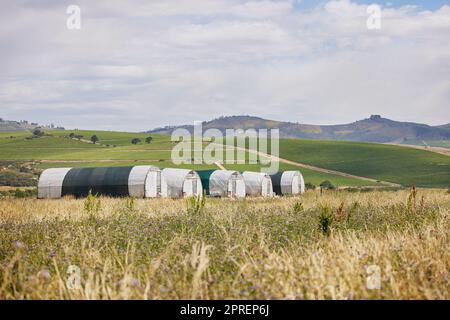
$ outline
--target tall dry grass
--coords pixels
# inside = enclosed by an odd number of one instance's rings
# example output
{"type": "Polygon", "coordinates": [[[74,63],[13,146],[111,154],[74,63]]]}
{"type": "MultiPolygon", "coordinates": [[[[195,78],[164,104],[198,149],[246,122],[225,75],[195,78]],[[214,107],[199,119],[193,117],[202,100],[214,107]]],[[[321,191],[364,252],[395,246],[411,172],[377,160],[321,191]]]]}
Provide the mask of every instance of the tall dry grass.
{"type": "Polygon", "coordinates": [[[311,191],[303,197],[276,199],[250,199],[244,200],[208,199],[203,210],[192,210],[192,201],[161,199],[157,200],[101,199],[80,200],[68,199],[58,200],[10,199],[0,200],[0,299],[9,299],[450,299],[450,276],[449,231],[450,195],[444,190],[416,190],[410,191],[354,193],[344,192],[329,192],[322,195],[311,191]],[[71,289],[67,282],[70,276],[67,272],[70,265],[79,266],[81,273],[79,289],[71,289]],[[367,286],[370,265],[379,268],[381,288],[375,289],[367,286]]]}

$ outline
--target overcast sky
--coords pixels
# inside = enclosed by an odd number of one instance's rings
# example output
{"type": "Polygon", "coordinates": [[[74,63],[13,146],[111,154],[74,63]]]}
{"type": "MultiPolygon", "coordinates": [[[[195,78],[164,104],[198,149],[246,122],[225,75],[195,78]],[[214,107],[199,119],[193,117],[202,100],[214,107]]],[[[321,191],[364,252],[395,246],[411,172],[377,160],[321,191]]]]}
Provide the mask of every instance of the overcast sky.
{"type": "Polygon", "coordinates": [[[254,115],[272,119],[317,124],[347,123],[376,114],[392,119],[436,124],[450,123],[450,1],[430,1],[402,0],[379,3],[382,8],[381,30],[369,30],[366,26],[368,1],[327,1],[151,0],[121,1],[117,0],[91,1],[76,0],[70,1],[25,1],[2,1],[0,13],[0,118],[17,120],[24,119],[45,124],[52,122],[70,128],[86,128],[140,131],[171,124],[191,123],[196,120],[207,120],[223,115],[254,115]],[[67,7],[73,3],[81,8],[81,30],[71,30],[66,27],[67,7]]]}

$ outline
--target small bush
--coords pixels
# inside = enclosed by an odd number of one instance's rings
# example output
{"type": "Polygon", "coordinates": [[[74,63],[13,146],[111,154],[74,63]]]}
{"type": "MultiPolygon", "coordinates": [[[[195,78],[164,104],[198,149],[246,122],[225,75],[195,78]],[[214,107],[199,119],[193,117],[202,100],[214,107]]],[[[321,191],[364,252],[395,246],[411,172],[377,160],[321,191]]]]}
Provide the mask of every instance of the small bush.
{"type": "Polygon", "coordinates": [[[97,195],[93,195],[91,190],[90,190],[88,195],[84,202],[84,209],[86,213],[90,216],[94,216],[98,214],[101,209],[101,202],[97,195]]]}
{"type": "Polygon", "coordinates": [[[133,138],[131,141],[132,144],[135,145],[141,143],[141,139],[137,138],[133,138]]]}
{"type": "Polygon", "coordinates": [[[410,193],[408,197],[407,204],[408,211],[412,212],[416,212],[416,202],[417,190],[414,185],[411,189],[410,193]]]}
{"type": "Polygon", "coordinates": [[[39,138],[45,135],[45,132],[39,129],[35,129],[32,134],[33,134],[33,138],[39,138]]]}
{"type": "Polygon", "coordinates": [[[28,189],[21,189],[17,188],[14,190],[0,191],[0,198],[29,198],[36,197],[37,195],[37,190],[36,188],[28,189]]]}
{"type": "Polygon", "coordinates": [[[205,191],[203,195],[198,195],[197,197],[193,196],[188,198],[187,203],[188,207],[187,212],[190,214],[198,214],[202,213],[205,206],[206,200],[206,196],[205,191]]]}
{"type": "Polygon", "coordinates": [[[36,180],[34,175],[30,173],[20,172],[13,170],[8,169],[6,170],[0,170],[0,186],[22,187],[35,186],[37,185],[36,180]]]}
{"type": "Polygon", "coordinates": [[[129,212],[134,212],[135,210],[135,198],[133,197],[127,197],[125,200],[125,209],[129,212]]]}
{"type": "Polygon", "coordinates": [[[334,190],[337,188],[328,180],[324,180],[326,181],[323,181],[320,185],[321,188],[327,190],[334,190]]]}
{"type": "Polygon", "coordinates": [[[297,202],[294,204],[293,211],[296,214],[302,213],[304,210],[303,204],[301,202],[297,202]]]}
{"type": "Polygon", "coordinates": [[[308,182],[306,183],[305,184],[305,189],[308,190],[315,190],[316,188],[317,187],[313,184],[309,182],[308,182]]]}
{"type": "Polygon", "coordinates": [[[333,222],[333,216],[330,207],[326,206],[323,206],[319,218],[319,230],[321,231],[323,235],[327,236],[327,237],[331,235],[331,226],[333,222]]]}

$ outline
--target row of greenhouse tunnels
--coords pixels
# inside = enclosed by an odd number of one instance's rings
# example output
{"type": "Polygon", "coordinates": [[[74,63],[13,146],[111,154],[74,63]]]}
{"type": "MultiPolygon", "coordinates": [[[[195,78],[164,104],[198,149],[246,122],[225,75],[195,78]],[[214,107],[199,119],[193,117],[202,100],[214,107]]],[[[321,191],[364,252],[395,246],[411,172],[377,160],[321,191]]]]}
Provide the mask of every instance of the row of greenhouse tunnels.
{"type": "Polygon", "coordinates": [[[207,170],[197,171],[185,169],[166,168],[162,169],[152,166],[133,166],[129,167],[67,168],[54,168],[45,170],[40,176],[38,184],[38,199],[55,199],[67,196],[79,198],[85,197],[90,193],[97,195],[113,197],[158,198],[177,198],[206,195],[213,197],[243,198],[247,196],[258,197],[268,197],[288,195],[298,195],[304,193],[305,187],[303,176],[299,171],[286,171],[271,175],[263,173],[246,171],[242,172],[227,170],[207,170]]]}

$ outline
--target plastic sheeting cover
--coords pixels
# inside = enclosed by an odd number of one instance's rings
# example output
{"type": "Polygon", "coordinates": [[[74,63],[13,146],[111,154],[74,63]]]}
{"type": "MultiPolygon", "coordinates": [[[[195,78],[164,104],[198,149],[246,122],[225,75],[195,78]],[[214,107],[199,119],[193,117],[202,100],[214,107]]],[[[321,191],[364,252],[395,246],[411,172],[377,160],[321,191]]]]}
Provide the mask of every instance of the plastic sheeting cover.
{"type": "Polygon", "coordinates": [[[223,170],[216,170],[210,175],[209,184],[209,189],[210,195],[220,197],[226,197],[230,195],[234,197],[245,197],[245,188],[244,179],[242,175],[237,171],[223,170]],[[234,189],[230,193],[230,183],[231,185],[231,189],[234,189]],[[235,183],[234,188],[233,188],[232,184],[235,183]]]}
{"type": "Polygon", "coordinates": [[[207,195],[210,195],[210,178],[213,173],[218,170],[199,170],[201,171],[196,171],[199,176],[201,180],[202,186],[205,191],[207,195]]]}
{"type": "Polygon", "coordinates": [[[264,173],[246,171],[242,173],[245,183],[246,190],[246,194],[252,196],[269,196],[269,197],[273,196],[273,189],[271,179],[269,175],[264,173]]]}
{"type": "Polygon", "coordinates": [[[161,187],[161,195],[165,197],[177,198],[182,197],[185,195],[194,195],[202,194],[203,190],[201,180],[197,173],[195,171],[186,169],[181,169],[167,168],[162,170],[161,187]],[[195,182],[195,186],[196,187],[192,186],[192,190],[187,190],[188,180],[191,180],[193,185],[195,182]]]}
{"type": "Polygon", "coordinates": [[[278,195],[300,194],[304,193],[304,182],[302,174],[298,171],[285,171],[283,172],[279,172],[271,176],[273,187],[274,192],[278,195]]]}
{"type": "MultiPolygon", "coordinates": [[[[129,175],[128,182],[129,195],[133,197],[140,198],[145,198],[148,193],[148,189],[146,193],[146,187],[148,187],[147,180],[151,171],[160,171],[159,167],[149,166],[136,166],[132,168],[132,169],[129,175]]],[[[158,186],[155,187],[158,188],[158,186]]]]}
{"type": "Polygon", "coordinates": [[[56,199],[62,197],[62,192],[63,182],[66,175],[72,168],[54,168],[52,169],[48,169],[43,171],[39,179],[38,186],[38,199],[56,199]]]}
{"type": "Polygon", "coordinates": [[[86,197],[91,190],[93,195],[94,194],[117,197],[128,196],[129,194],[128,180],[133,167],[103,167],[99,168],[76,168],[69,171],[66,175],[63,182],[62,195],[72,195],[76,197],[86,197]]]}

